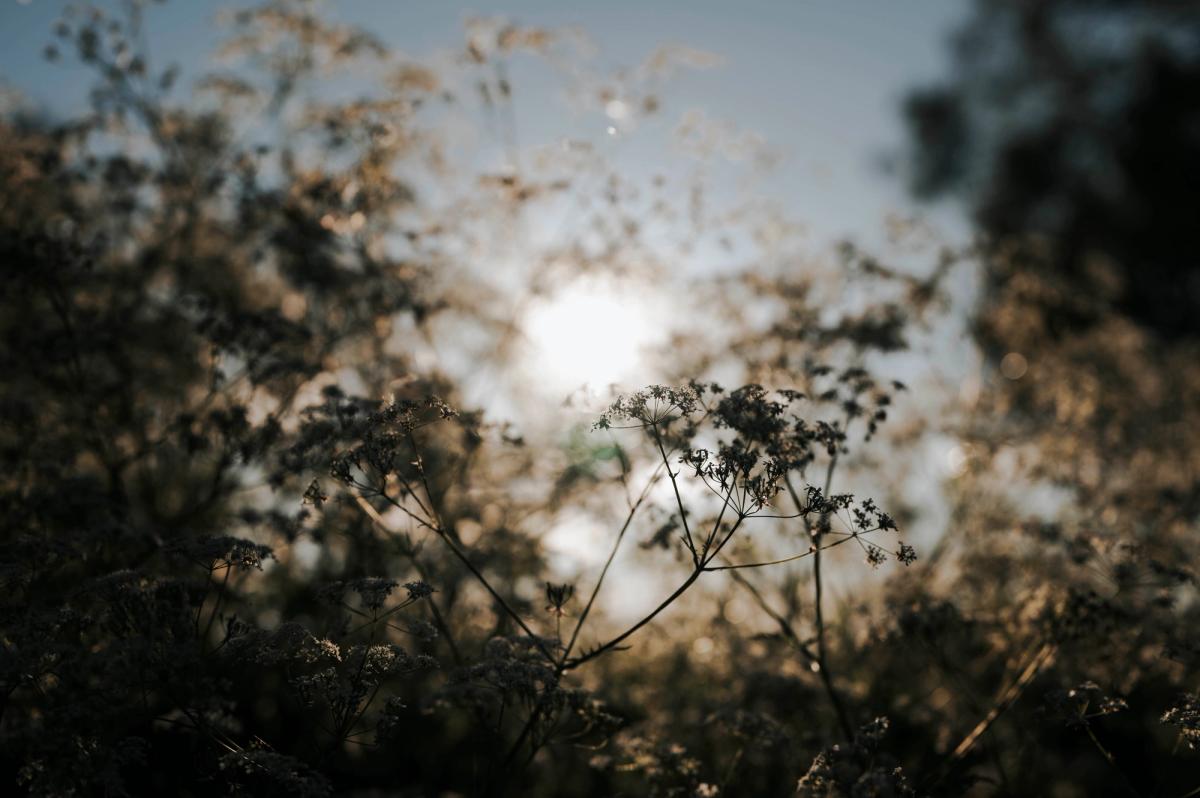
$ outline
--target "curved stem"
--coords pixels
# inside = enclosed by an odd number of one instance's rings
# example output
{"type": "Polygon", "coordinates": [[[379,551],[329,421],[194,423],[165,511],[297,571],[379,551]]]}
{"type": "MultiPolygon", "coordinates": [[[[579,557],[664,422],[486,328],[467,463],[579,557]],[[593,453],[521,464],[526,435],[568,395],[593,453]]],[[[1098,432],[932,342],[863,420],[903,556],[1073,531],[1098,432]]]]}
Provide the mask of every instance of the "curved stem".
{"type": "Polygon", "coordinates": [[[730,575],[734,580],[749,592],[761,609],[774,620],[785,638],[811,663],[818,663],[817,657],[802,641],[792,625],[784,616],[773,608],[759,590],[744,576],[736,571],[732,571],[730,575]]]}
{"type": "Polygon", "coordinates": [[[705,571],[697,567],[682,584],[650,613],[632,626],[614,638],[585,654],[565,662],[563,666],[563,670],[570,670],[607,652],[616,647],[651,621],[684,593],[705,571]]]}
{"type": "Polygon", "coordinates": [[[654,439],[669,477],[671,481],[685,535],[685,542],[692,556],[693,564],[698,564],[699,556],[696,550],[694,540],[691,534],[686,513],[677,482],[676,475],[672,470],[656,424],[651,426],[654,439]]]}
{"type": "MultiPolygon", "coordinates": [[[[483,574],[470,560],[465,553],[441,527],[422,519],[422,524],[431,530],[444,542],[459,561],[466,567],[497,603],[518,625],[530,638],[541,654],[551,663],[557,664],[557,659],[552,655],[539,638],[515,610],[495,589],[483,574]]],[[[376,510],[360,496],[358,504],[368,511],[374,521],[387,531],[391,531],[376,510]]],[[[379,490],[378,494],[387,502],[412,516],[410,511],[383,490],[379,490]]]]}
{"type": "MultiPolygon", "coordinates": [[[[767,561],[760,561],[749,563],[730,563],[725,565],[705,566],[704,570],[713,572],[720,571],[731,571],[756,568],[788,563],[813,556],[816,552],[816,548],[810,548],[808,551],[784,558],[767,561]]],[[[845,538],[823,548],[832,548],[845,542],[851,538],[845,538]]]]}
{"type": "Polygon", "coordinates": [[[588,617],[621,544],[630,526],[637,511],[648,496],[650,490],[659,478],[657,468],[630,509],[622,526],[617,535],[612,548],[593,589],[573,629],[570,639],[564,648],[559,664],[565,663],[576,643],[582,628],[588,617]]]}
{"type": "MultiPolygon", "coordinates": [[[[669,596],[665,599],[651,612],[625,631],[593,650],[572,660],[565,660],[561,669],[566,670],[572,669],[613,649],[654,619],[659,614],[673,603],[696,582],[699,577],[708,570],[703,564],[698,564],[686,580],[669,596]]],[[[721,543],[713,552],[713,558],[719,553],[720,549],[734,534],[746,516],[740,516],[721,543]]]]}

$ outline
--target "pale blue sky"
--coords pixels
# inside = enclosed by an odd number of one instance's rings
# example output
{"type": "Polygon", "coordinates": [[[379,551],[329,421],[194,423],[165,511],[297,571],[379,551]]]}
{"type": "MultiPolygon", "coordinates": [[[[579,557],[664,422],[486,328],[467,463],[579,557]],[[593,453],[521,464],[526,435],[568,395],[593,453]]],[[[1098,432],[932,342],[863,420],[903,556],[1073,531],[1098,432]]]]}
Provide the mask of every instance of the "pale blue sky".
{"type": "MultiPolygon", "coordinates": [[[[725,57],[722,68],[686,74],[672,84],[669,94],[673,112],[694,107],[758,133],[785,158],[763,189],[783,201],[794,217],[805,221],[820,238],[871,234],[885,211],[908,204],[901,181],[880,172],[880,157],[899,151],[904,137],[898,107],[907,88],[936,77],[946,69],[945,35],[970,7],[961,0],[743,0],[739,2],[659,0],[655,2],[555,0],[462,3],[427,0],[343,0],[325,5],[336,18],[365,26],[395,47],[416,56],[454,47],[462,41],[462,21],[470,15],[504,16],[520,23],[550,27],[580,25],[599,47],[598,65],[635,65],[662,42],[683,44],[725,57]]],[[[52,113],[67,113],[85,102],[91,78],[87,70],[67,63],[49,64],[40,57],[64,0],[0,0],[0,78],[52,113]]],[[[188,74],[204,63],[221,33],[213,20],[218,10],[244,4],[217,0],[171,0],[164,7],[152,6],[149,19],[154,60],[179,62],[188,74]]],[[[535,102],[523,107],[517,94],[519,120],[532,137],[542,132],[570,135],[563,120],[535,102]]],[[[952,221],[954,212],[945,209],[940,215],[952,221]]],[[[103,0],[98,4],[116,6],[116,0],[103,0]]]]}

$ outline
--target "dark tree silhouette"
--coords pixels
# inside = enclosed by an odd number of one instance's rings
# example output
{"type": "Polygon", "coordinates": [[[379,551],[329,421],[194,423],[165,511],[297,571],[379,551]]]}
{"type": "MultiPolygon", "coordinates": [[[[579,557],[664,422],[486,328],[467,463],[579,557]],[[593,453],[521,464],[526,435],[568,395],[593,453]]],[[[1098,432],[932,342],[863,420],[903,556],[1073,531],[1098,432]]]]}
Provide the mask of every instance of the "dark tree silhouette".
{"type": "Polygon", "coordinates": [[[1045,266],[1070,276],[1083,292],[1110,292],[1116,305],[1165,337],[1200,333],[1200,225],[1196,225],[1195,188],[1200,182],[1200,4],[1183,0],[979,0],[969,21],[953,38],[953,78],[911,95],[906,110],[913,136],[912,185],[923,196],[958,195],[968,203],[981,229],[996,239],[1033,236],[1046,252],[1045,266]]]}

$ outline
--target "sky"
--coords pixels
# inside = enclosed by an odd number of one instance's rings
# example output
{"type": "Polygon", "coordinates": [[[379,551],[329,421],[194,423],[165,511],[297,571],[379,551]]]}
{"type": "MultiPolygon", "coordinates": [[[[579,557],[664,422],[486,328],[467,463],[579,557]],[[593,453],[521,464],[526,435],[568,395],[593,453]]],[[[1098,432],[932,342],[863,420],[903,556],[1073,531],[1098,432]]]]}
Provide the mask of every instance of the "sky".
{"type": "MultiPolygon", "coordinates": [[[[590,68],[601,73],[640,63],[661,44],[679,44],[722,57],[717,68],[683,72],[667,87],[663,119],[676,119],[691,108],[759,135],[781,159],[753,189],[785,207],[790,218],[802,220],[817,244],[851,236],[869,246],[882,236],[884,214],[915,210],[900,176],[885,172],[881,162],[903,153],[904,131],[900,107],[907,90],[937,79],[948,67],[946,38],[971,6],[961,0],[814,0],[717,2],[713,0],[605,0],[510,0],[502,3],[395,0],[329,0],[325,11],[340,21],[364,26],[395,50],[422,60],[462,48],[464,22],[472,16],[503,17],[520,25],[582,28],[598,49],[590,68]]],[[[53,38],[52,26],[67,4],[61,0],[0,0],[0,79],[48,114],[67,117],[85,108],[93,75],[68,59],[49,64],[41,55],[53,38]]],[[[182,67],[183,84],[206,68],[223,32],[216,22],[218,11],[248,4],[200,0],[170,0],[164,5],[153,4],[147,18],[150,59],[160,67],[174,61],[182,67]]],[[[604,114],[571,114],[566,97],[547,104],[546,97],[562,89],[534,58],[513,65],[514,101],[523,147],[566,137],[604,141],[604,114]]],[[[528,316],[531,335],[560,345],[562,364],[595,363],[596,358],[579,358],[580,346],[606,326],[603,318],[611,304],[629,315],[620,329],[637,330],[633,322],[655,318],[655,312],[630,313],[626,296],[598,297],[592,287],[580,287],[528,316]]],[[[611,143],[610,161],[629,174],[659,157],[645,139],[669,134],[669,123],[611,143]]],[[[954,373],[967,349],[943,335],[939,339],[955,351],[914,355],[954,373]]],[[[940,457],[918,458],[923,464],[911,475],[927,491],[938,490],[940,457]]],[[[953,206],[922,209],[948,234],[966,228],[953,206]]],[[[540,369],[556,356],[543,346],[534,353],[540,369]]],[[[582,531],[566,528],[567,549],[577,548],[582,531]]],[[[511,418],[519,409],[501,404],[490,409],[511,418]]],[[[555,392],[580,376],[567,370],[555,392]]],[[[100,7],[118,8],[118,0],[99,0],[100,7]]]]}
{"type": "MultiPolygon", "coordinates": [[[[472,16],[502,16],[520,24],[581,27],[598,47],[597,62],[614,66],[636,64],[661,43],[678,43],[723,57],[722,67],[686,74],[672,84],[670,95],[676,109],[695,108],[759,134],[782,158],[761,189],[780,200],[821,238],[871,235],[885,212],[910,207],[902,180],[884,173],[880,162],[903,151],[900,105],[907,89],[935,79],[947,69],[945,38],[970,5],[959,0],[925,0],[903,3],[892,0],[740,0],[660,0],[656,2],[557,0],[516,0],[466,3],[425,0],[343,0],[324,4],[341,21],[363,25],[398,50],[420,57],[460,45],[464,20],[472,16]]],[[[67,114],[84,105],[92,78],[86,69],[63,62],[48,64],[40,55],[52,37],[51,27],[67,3],[60,0],[0,0],[0,78],[35,104],[54,113],[67,114]]],[[[162,6],[153,3],[148,18],[153,60],[179,62],[187,76],[204,64],[220,38],[217,11],[246,4],[218,0],[170,0],[162,6]]],[[[562,119],[538,101],[523,107],[518,93],[519,115],[525,130],[562,129],[562,119]]],[[[950,226],[956,223],[952,208],[932,209],[950,226]]],[[[117,7],[117,0],[99,0],[100,7],[117,7]]]]}

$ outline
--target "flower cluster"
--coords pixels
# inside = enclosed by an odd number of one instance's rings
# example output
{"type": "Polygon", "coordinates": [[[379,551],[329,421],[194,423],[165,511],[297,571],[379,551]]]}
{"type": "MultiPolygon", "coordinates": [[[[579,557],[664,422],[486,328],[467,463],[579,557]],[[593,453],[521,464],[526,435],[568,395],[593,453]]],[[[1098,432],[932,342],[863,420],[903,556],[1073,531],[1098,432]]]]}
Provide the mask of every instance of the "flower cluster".
{"type": "Polygon", "coordinates": [[[363,413],[360,405],[349,405],[343,402],[323,408],[319,413],[312,411],[311,427],[314,440],[308,444],[310,448],[319,442],[322,451],[327,451],[331,443],[343,437],[351,441],[350,446],[335,456],[329,466],[330,473],[338,482],[351,487],[359,486],[359,475],[370,473],[377,477],[385,478],[393,474],[415,478],[419,477],[422,467],[413,436],[418,430],[440,422],[457,419],[468,434],[476,435],[473,418],[460,413],[434,395],[418,400],[394,400],[363,413]]]}
{"type": "Polygon", "coordinates": [[[593,425],[593,429],[610,429],[624,426],[641,427],[651,427],[668,424],[677,419],[688,417],[698,409],[702,389],[698,386],[670,387],[654,385],[643,390],[618,397],[593,425]]]}
{"type": "Polygon", "coordinates": [[[322,666],[340,663],[343,659],[339,646],[330,640],[316,637],[297,622],[287,622],[273,630],[247,629],[230,639],[224,649],[225,656],[232,659],[244,659],[261,665],[322,666]]]}
{"type": "Polygon", "coordinates": [[[1181,736],[1190,748],[1200,748],[1200,695],[1193,693],[1185,693],[1178,696],[1173,705],[1162,715],[1161,722],[1177,727],[1181,736]]]}
{"type": "Polygon", "coordinates": [[[715,427],[730,429],[746,444],[762,446],[768,457],[785,469],[802,471],[815,460],[817,451],[824,451],[831,457],[838,452],[845,438],[840,422],[810,421],[791,411],[791,407],[807,398],[805,394],[791,389],[782,389],[774,392],[780,400],[769,398],[770,394],[763,386],[756,384],[741,386],[716,402],[713,414],[715,427]]]}
{"type": "Polygon", "coordinates": [[[379,577],[364,577],[359,579],[333,582],[322,587],[318,594],[324,601],[336,605],[340,605],[346,592],[356,593],[363,608],[375,613],[384,607],[388,599],[397,588],[403,586],[407,594],[404,601],[392,609],[398,609],[430,596],[434,591],[432,587],[423,581],[408,582],[402,585],[395,580],[379,577]]]}
{"type": "Polygon", "coordinates": [[[1069,726],[1080,727],[1088,725],[1091,720],[1120,712],[1128,709],[1128,704],[1124,699],[1105,695],[1098,684],[1088,681],[1070,688],[1053,690],[1048,693],[1043,707],[1046,713],[1063,721],[1069,726]]]}
{"type": "Polygon", "coordinates": [[[681,744],[665,742],[639,735],[616,738],[611,753],[596,754],[591,761],[592,767],[635,776],[641,781],[639,793],[656,798],[690,798],[694,796],[711,796],[719,794],[715,786],[704,781],[702,763],[681,744]]]}
{"type": "Polygon", "coordinates": [[[333,787],[323,775],[298,759],[260,747],[229,751],[221,756],[219,766],[222,775],[236,794],[267,795],[290,795],[299,798],[325,798],[333,793],[333,787]]]}
{"type": "Polygon", "coordinates": [[[748,448],[738,440],[731,444],[721,444],[716,453],[702,448],[688,450],[681,458],[706,485],[741,516],[749,516],[770,505],[782,488],[781,480],[788,470],[786,463],[774,458],[761,456],[757,450],[748,448]]]}
{"type": "Polygon", "coordinates": [[[488,641],[482,659],[454,675],[452,682],[447,688],[446,697],[479,696],[478,689],[484,686],[488,694],[496,694],[533,704],[546,692],[558,690],[559,678],[554,668],[546,661],[533,641],[527,638],[505,638],[497,637],[488,641]]]}
{"type": "Polygon", "coordinates": [[[914,798],[917,794],[898,765],[880,749],[890,724],[887,718],[880,717],[861,727],[849,745],[834,745],[819,753],[797,786],[797,795],[807,798],[820,798],[862,796],[878,796],[882,798],[914,798]]]}
{"type": "Polygon", "coordinates": [[[244,539],[226,535],[224,536],[205,536],[192,540],[175,544],[172,548],[192,560],[213,568],[230,567],[261,570],[264,560],[274,557],[272,547],[244,539]]]}

